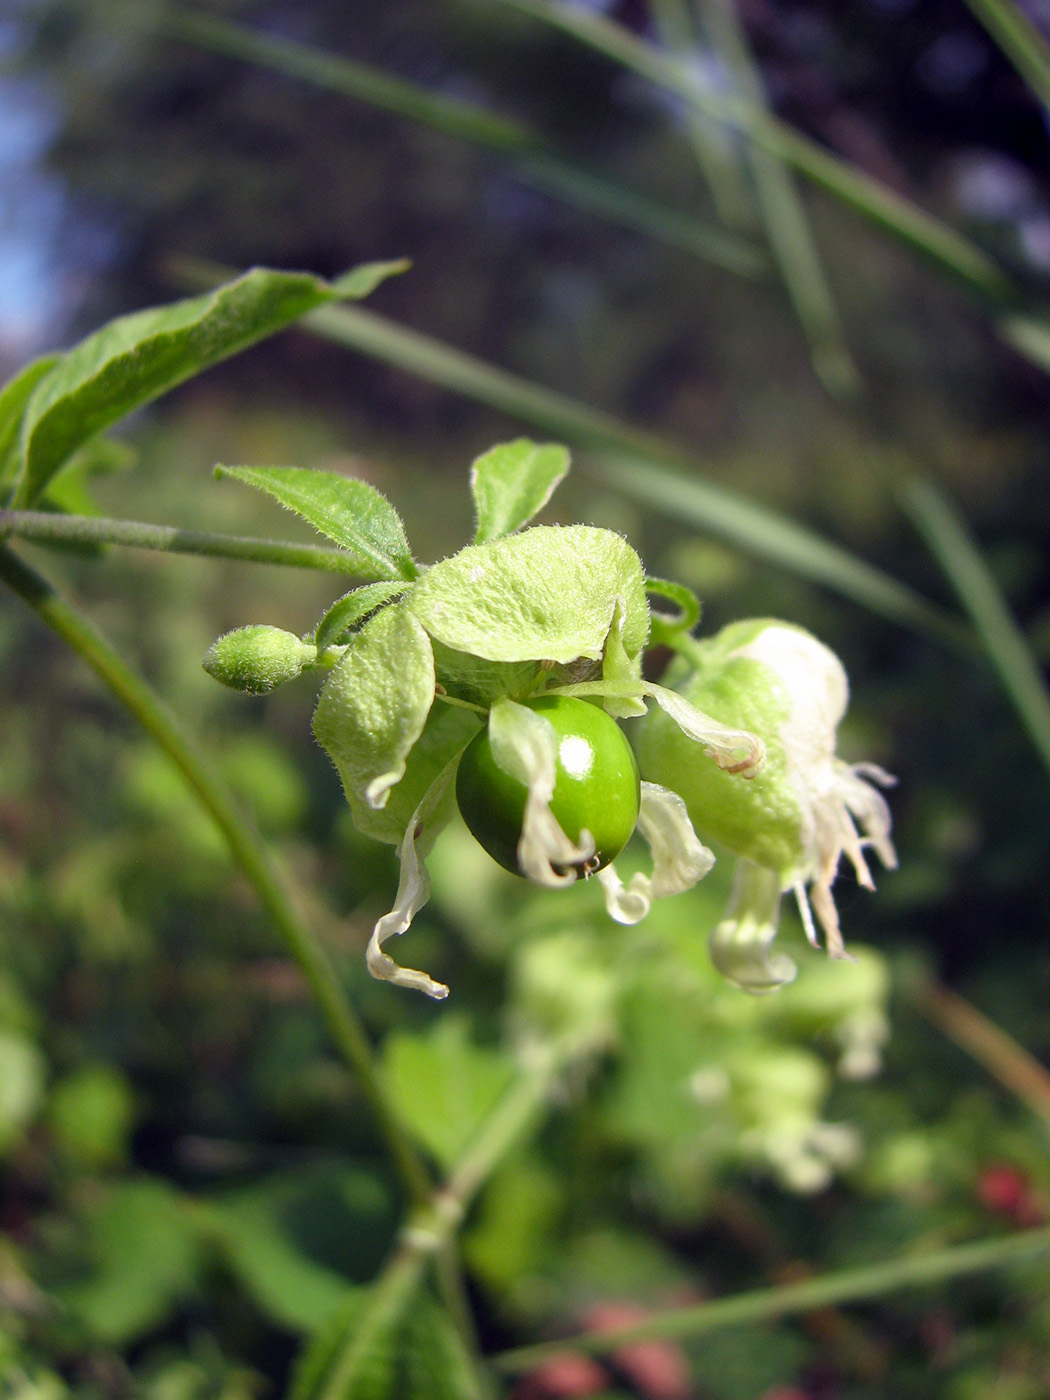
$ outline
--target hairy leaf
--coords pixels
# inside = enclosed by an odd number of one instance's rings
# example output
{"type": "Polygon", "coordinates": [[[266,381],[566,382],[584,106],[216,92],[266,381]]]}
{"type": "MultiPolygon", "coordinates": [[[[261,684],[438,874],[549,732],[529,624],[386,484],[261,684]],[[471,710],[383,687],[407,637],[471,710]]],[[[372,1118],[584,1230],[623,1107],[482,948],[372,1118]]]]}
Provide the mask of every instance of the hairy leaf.
{"type": "Polygon", "coordinates": [[[548,660],[565,663],[580,657],[601,658],[618,599],[624,604],[623,645],[631,658],[644,646],[649,623],[644,577],[638,555],[621,537],[606,529],[576,525],[563,527],[536,526],[520,534],[467,548],[427,570],[406,602],[430,634],[451,648],[494,661],[548,660]]]}
{"type": "Polygon", "coordinates": [[[569,450],[558,444],[537,444],[525,438],[493,447],[473,463],[470,479],[477,517],[476,543],[483,543],[512,533],[526,524],[546,505],[557,486],[568,472],[569,450]]]}
{"type": "Polygon", "coordinates": [[[417,572],[400,518],[391,504],[368,483],[331,472],[295,467],[243,467],[217,466],[215,475],[236,479],[264,491],[286,508],[306,519],[314,528],[352,554],[360,576],[378,580],[413,580],[417,572]]]}
{"type": "Polygon", "coordinates": [[[390,791],[404,776],[408,755],[421,734],[434,698],[435,677],[433,656],[428,636],[415,618],[404,607],[392,606],[383,610],[353,637],[345,655],[322,689],[313,722],[314,734],[336,764],[350,802],[375,810],[385,808],[390,791]]]}

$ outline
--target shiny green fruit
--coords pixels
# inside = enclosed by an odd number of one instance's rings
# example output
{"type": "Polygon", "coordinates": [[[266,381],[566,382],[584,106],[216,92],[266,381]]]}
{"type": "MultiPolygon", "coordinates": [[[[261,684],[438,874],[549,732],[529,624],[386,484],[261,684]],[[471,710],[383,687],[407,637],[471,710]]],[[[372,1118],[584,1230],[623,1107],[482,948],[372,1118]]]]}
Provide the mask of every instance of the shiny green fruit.
{"type": "MultiPolygon", "coordinates": [[[[607,866],[625,846],[635,826],[639,810],[639,772],[631,747],[616,722],[601,708],[572,696],[542,695],[519,702],[547,719],[554,729],[557,742],[556,778],[550,808],[561,829],[575,843],[584,828],[594,837],[595,855],[587,864],[587,874],[607,866]]],[[[459,767],[456,786],[457,800],[468,829],[497,862],[512,873],[521,874],[516,853],[522,830],[527,791],[525,785],[502,770],[495,762],[487,729],[478,734],[465,749],[459,767]]]]}

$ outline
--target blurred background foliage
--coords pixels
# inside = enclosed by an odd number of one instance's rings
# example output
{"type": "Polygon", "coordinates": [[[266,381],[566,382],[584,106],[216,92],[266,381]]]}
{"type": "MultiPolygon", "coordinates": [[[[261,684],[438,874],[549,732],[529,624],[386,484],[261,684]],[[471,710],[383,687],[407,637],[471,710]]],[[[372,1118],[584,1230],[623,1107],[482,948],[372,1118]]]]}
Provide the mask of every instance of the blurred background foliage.
{"type": "MultiPolygon", "coordinates": [[[[334,773],[310,737],[308,681],[261,699],[234,698],[202,673],[199,659],[219,631],[257,620],[305,632],[337,592],[325,576],[178,556],[33,551],[204,741],[299,885],[304,906],[377,1038],[391,1100],[434,1164],[448,1168],[511,1074],[525,1023],[577,985],[587,1050],[537,1138],[500,1168],[469,1221],[463,1246],[485,1348],[622,1321],[645,1311],[1046,1220],[1048,1103],[1022,1102],[951,1042],[923,990],[931,973],[956,987],[1036,1056],[1050,1054],[1047,774],[987,664],[863,608],[603,479],[600,458],[583,452],[547,519],[591,521],[626,532],[653,574],[682,580],[704,598],[704,628],[766,612],[808,626],[841,653],[855,690],[840,752],[877,759],[902,778],[893,800],[901,867],[869,898],[845,886],[840,905],[856,968],[804,956],[798,984],[758,1002],[716,982],[703,947],[728,892],[721,870],[633,931],[610,927],[589,890],[529,897],[455,830],[434,851],[434,900],[413,929],[413,961],[453,983],[454,1008],[427,1006],[366,978],[360,951],[397,882],[394,854],[355,835],[334,773]]],[[[121,312],[181,295],[190,259],[338,272],[360,261],[409,255],[413,270],[380,288],[369,309],[677,444],[705,479],[806,524],[949,608],[954,596],[899,503],[900,480],[926,475],[958,500],[1040,663],[1050,660],[1049,379],[995,335],[987,306],[827,194],[798,186],[843,339],[823,384],[772,258],[750,148],[620,65],[504,3],[214,0],[192,12],[373,69],[527,127],[562,159],[714,228],[698,255],[558,198],[530,166],[322,85],[222,52],[218,29],[178,40],[166,6],[10,0],[1,16],[4,138],[0,354],[4,370],[121,312]]],[[[294,1352],[380,1268],[403,1205],[356,1087],[329,1045],[305,987],[179,776],[60,645],[8,598],[0,615],[0,1394],[20,1400],[197,1400],[282,1394],[294,1352]]],[[[585,6],[682,55],[715,91],[760,81],[774,111],[825,147],[966,234],[1005,268],[1031,307],[1046,299],[1050,267],[1047,112],[961,0],[755,0],[693,6],[626,0],[585,6]],[[731,65],[734,13],[759,67],[731,65]]],[[[232,533],[312,538],[267,503],[209,475],[214,461],[296,464],[362,475],[395,501],[421,559],[440,559],[469,536],[468,462],[521,423],[389,366],[297,330],[213,370],[133,421],[69,508],[232,533]]],[[[1043,1269],[1034,1265],[697,1341],[515,1381],[518,1400],[586,1394],[722,1400],[848,1400],[887,1395],[1038,1400],[1050,1391],[1050,1315],[1043,1269]]]]}

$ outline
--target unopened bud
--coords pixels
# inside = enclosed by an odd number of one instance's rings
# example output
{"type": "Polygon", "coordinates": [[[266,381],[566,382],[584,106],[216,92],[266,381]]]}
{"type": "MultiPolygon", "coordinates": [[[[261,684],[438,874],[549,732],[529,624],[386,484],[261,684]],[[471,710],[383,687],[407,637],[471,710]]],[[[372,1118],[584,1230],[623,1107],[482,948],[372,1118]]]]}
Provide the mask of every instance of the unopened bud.
{"type": "Polygon", "coordinates": [[[280,685],[297,677],[305,667],[316,659],[316,648],[287,631],[267,625],[251,625],[234,630],[222,636],[210,647],[203,660],[203,668],[223,685],[257,695],[266,694],[280,685]]]}

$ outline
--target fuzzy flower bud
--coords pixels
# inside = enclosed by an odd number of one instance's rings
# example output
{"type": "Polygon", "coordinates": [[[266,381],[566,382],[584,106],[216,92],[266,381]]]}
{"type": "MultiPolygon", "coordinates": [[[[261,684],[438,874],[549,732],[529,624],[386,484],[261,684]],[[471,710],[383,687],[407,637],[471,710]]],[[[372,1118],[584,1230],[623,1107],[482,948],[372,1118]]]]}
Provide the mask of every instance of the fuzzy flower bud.
{"type": "Polygon", "coordinates": [[[227,686],[257,695],[265,694],[298,676],[306,666],[316,661],[316,647],[302,641],[292,633],[276,627],[265,625],[249,625],[222,635],[210,648],[203,659],[203,668],[215,679],[227,686]]]}

